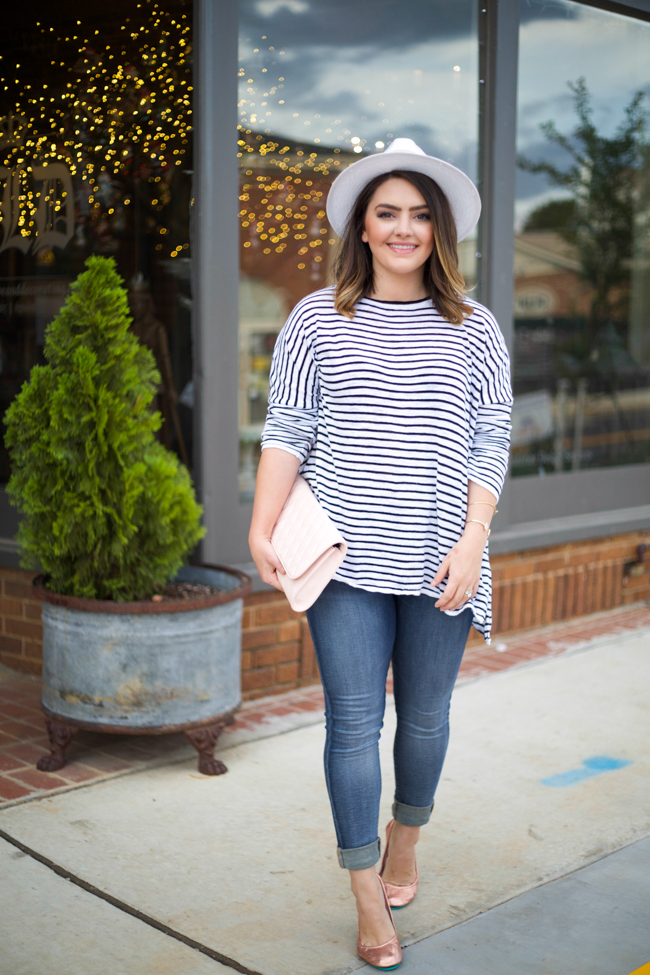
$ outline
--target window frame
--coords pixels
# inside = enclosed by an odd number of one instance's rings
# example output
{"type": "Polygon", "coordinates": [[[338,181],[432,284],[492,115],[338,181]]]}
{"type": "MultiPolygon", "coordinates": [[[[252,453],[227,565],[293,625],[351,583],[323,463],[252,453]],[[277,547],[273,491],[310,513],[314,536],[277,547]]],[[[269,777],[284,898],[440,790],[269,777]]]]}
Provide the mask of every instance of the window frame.
{"type": "MultiPolygon", "coordinates": [[[[195,221],[195,387],[197,391],[196,441],[200,457],[196,477],[208,531],[201,553],[206,560],[251,565],[246,538],[253,504],[238,500],[237,344],[238,340],[238,255],[222,242],[238,238],[236,143],[227,144],[219,133],[236,130],[238,4],[232,0],[197,0],[196,166],[197,209],[195,221]]],[[[495,314],[511,350],[513,334],[513,280],[515,178],[519,0],[485,0],[479,4],[480,86],[479,131],[480,174],[483,211],[479,232],[479,276],[480,298],[495,314]]],[[[507,478],[491,543],[492,552],[504,552],[650,526],[650,464],[556,474],[545,478],[507,478]]],[[[630,0],[627,4],[597,2],[586,4],[641,19],[650,19],[650,0],[630,0]]]]}
{"type": "MultiPolygon", "coordinates": [[[[239,261],[238,252],[238,174],[236,150],[239,3],[235,0],[195,0],[194,124],[195,158],[192,224],[193,290],[194,424],[195,459],[193,473],[208,532],[199,553],[204,561],[251,566],[247,540],[252,504],[239,501],[238,480],[238,326],[239,261]]],[[[493,311],[512,350],[515,174],[519,0],[483,0],[479,4],[479,167],[483,212],[479,228],[479,299],[493,311]]],[[[506,552],[650,526],[650,465],[632,465],[527,478],[507,478],[491,543],[492,552],[506,552]]],[[[0,564],[17,565],[16,517],[3,488],[0,498],[0,564]]],[[[595,1],[585,4],[650,22],[650,0],[629,0],[626,4],[595,1]]]]}
{"type": "MultiPolygon", "coordinates": [[[[520,11],[519,0],[487,0],[480,38],[481,74],[482,84],[480,118],[481,187],[484,207],[479,236],[481,254],[480,299],[496,316],[511,354],[513,350],[514,245],[515,169],[517,117],[517,78],[520,11]]],[[[491,540],[491,551],[496,554],[621,532],[650,526],[650,464],[561,473],[540,477],[507,478],[499,505],[499,514],[491,540]]],[[[650,0],[629,0],[627,4],[594,2],[584,4],[643,20],[650,20],[650,0]]]]}

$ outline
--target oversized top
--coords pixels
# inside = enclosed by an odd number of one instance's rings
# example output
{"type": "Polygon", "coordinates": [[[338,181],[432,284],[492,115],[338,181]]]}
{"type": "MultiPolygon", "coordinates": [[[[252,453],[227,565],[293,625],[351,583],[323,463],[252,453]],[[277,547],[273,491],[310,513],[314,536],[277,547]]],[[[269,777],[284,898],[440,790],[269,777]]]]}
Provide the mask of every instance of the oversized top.
{"type": "MultiPolygon", "coordinates": [[[[278,447],[300,459],[300,471],[350,547],[335,579],[372,592],[439,597],[445,588],[429,585],[443,559],[462,535],[466,518],[468,478],[499,496],[507,469],[512,398],[508,356],[500,329],[487,308],[469,300],[473,313],[460,325],[453,325],[440,315],[430,299],[408,302],[388,302],[365,298],[358,303],[353,321],[335,312],[333,287],[308,295],[294,309],[277,340],[272,363],[268,412],[261,448],[278,447]]],[[[491,622],[491,573],[486,545],[478,593],[469,603],[473,610],[473,624],[489,642],[491,622]]],[[[446,612],[456,616],[463,608],[446,612]]]]}

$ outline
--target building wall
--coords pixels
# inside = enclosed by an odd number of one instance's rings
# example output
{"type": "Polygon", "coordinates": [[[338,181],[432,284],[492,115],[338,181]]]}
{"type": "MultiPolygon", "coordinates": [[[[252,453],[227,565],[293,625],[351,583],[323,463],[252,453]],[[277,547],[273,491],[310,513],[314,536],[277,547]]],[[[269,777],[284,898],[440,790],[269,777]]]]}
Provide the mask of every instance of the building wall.
{"type": "MultiPolygon", "coordinates": [[[[498,556],[491,559],[494,582],[494,637],[505,637],[509,634],[629,604],[650,598],[650,529],[498,556]]],[[[319,680],[313,646],[304,614],[293,613],[282,593],[272,591],[253,594],[245,600],[242,642],[242,687],[245,700],[281,692],[319,680]]],[[[41,671],[42,635],[40,617],[40,602],[33,597],[31,582],[34,573],[0,567],[1,596],[0,601],[0,663],[17,670],[37,674],[41,671]]],[[[482,643],[482,637],[472,629],[467,645],[472,646],[482,643]]]]}

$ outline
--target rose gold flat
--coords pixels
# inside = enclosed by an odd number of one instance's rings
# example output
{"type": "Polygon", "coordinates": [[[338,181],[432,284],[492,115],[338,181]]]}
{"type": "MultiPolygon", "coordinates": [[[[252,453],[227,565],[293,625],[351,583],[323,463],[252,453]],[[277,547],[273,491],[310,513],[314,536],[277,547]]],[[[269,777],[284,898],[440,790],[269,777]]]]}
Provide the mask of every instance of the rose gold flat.
{"type": "Polygon", "coordinates": [[[363,945],[358,934],[357,951],[360,958],[373,967],[383,970],[394,970],[402,963],[402,951],[390,910],[388,899],[383,881],[378,877],[382,890],[386,907],[395,935],[386,943],[375,946],[363,945]]]}
{"type": "Polygon", "coordinates": [[[417,893],[418,879],[417,859],[415,863],[415,868],[416,874],[415,879],[411,884],[403,885],[397,885],[389,883],[383,880],[383,873],[386,865],[388,854],[390,836],[396,820],[391,820],[386,828],[386,843],[379,874],[385,888],[391,910],[400,909],[411,903],[417,893]]]}

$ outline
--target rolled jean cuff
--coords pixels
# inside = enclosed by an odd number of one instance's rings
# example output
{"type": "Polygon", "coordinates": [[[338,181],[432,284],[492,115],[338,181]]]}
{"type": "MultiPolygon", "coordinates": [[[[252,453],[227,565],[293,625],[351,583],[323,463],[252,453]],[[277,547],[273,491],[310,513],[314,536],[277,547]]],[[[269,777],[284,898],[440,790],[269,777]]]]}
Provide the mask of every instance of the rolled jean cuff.
{"type": "Polygon", "coordinates": [[[378,837],[374,842],[365,846],[357,848],[345,849],[337,848],[337,853],[339,865],[344,869],[353,870],[362,870],[373,866],[379,861],[380,855],[380,841],[378,837]]]}
{"type": "Polygon", "coordinates": [[[393,818],[404,826],[417,827],[425,825],[429,822],[433,806],[433,802],[430,806],[424,807],[417,807],[408,805],[395,801],[392,808],[393,818]]]}

